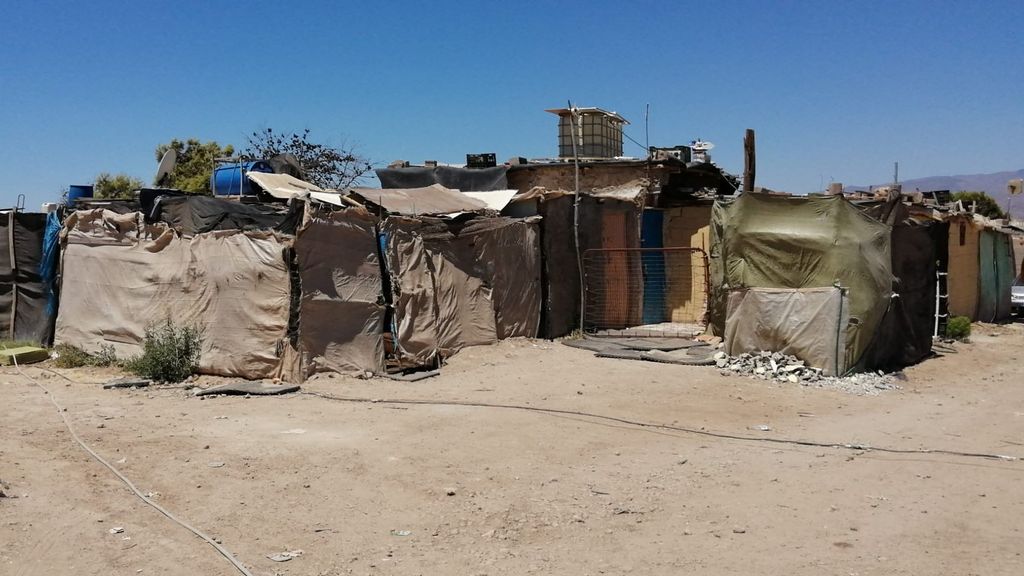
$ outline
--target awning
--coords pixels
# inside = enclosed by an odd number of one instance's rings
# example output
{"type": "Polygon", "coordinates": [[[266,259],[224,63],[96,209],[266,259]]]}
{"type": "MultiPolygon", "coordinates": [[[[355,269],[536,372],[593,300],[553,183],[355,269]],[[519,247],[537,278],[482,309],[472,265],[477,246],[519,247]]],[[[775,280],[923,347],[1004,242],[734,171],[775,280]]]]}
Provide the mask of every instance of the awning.
{"type": "Polygon", "coordinates": [[[425,188],[391,189],[355,188],[350,190],[350,195],[383,209],[392,214],[413,216],[422,215],[438,215],[485,210],[490,206],[482,200],[471,197],[456,190],[449,189],[436,184],[425,188]]]}
{"type": "Polygon", "coordinates": [[[321,202],[343,207],[351,205],[342,200],[342,194],[333,190],[326,190],[308,182],[299,179],[287,174],[280,174],[253,172],[247,172],[247,177],[272,197],[285,200],[306,195],[321,202]]]}

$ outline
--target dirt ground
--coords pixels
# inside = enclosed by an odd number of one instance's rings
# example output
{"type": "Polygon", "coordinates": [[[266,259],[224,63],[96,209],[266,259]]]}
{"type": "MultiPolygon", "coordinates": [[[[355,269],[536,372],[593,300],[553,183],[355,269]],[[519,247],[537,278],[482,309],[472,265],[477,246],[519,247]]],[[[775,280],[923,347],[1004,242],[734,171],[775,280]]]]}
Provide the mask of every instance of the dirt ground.
{"type": "MultiPolygon", "coordinates": [[[[917,575],[1024,574],[1024,462],[931,454],[901,454],[728,439],[648,428],[585,417],[483,407],[338,402],[303,393],[277,397],[220,397],[202,400],[181,389],[102,390],[100,384],[117,372],[93,369],[59,371],[73,381],[31,366],[24,370],[51,390],[85,441],[164,507],[218,539],[257,575],[414,574],[762,574],[917,575]],[[299,549],[304,553],[288,562],[272,562],[266,555],[299,549]]],[[[414,383],[317,377],[302,390],[357,397],[456,400],[577,410],[723,433],[913,449],[930,448],[1024,456],[1024,324],[976,327],[972,343],[908,369],[902,390],[867,396],[720,375],[716,369],[602,359],[555,342],[518,340],[462,351],[438,377],[414,383]]],[[[45,393],[9,367],[0,371],[0,488],[0,575],[238,574],[214,549],[134,497],[124,485],[74,443],[45,393]]]]}

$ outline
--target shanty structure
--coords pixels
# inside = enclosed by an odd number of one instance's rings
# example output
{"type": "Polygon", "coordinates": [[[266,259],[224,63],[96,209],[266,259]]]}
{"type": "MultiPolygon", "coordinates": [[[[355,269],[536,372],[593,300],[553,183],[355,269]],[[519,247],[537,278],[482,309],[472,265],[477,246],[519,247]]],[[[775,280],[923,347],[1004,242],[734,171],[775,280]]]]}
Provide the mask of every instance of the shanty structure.
{"type": "Polygon", "coordinates": [[[949,313],[954,316],[965,316],[974,321],[992,322],[1007,319],[1010,314],[1011,286],[1015,277],[1012,236],[993,221],[971,214],[955,214],[948,217],[949,227],[948,247],[949,255],[948,286],[948,303],[949,313]]]}

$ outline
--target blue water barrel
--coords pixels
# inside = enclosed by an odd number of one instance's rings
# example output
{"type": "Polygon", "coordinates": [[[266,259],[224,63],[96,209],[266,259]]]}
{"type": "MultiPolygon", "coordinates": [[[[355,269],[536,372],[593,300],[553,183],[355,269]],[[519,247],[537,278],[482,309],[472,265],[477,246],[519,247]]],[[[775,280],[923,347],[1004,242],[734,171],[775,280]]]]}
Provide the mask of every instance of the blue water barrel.
{"type": "Polygon", "coordinates": [[[217,167],[211,177],[211,189],[216,196],[236,195],[252,195],[256,193],[249,180],[244,176],[243,172],[254,172],[273,173],[273,169],[270,164],[264,161],[254,161],[237,164],[230,164],[217,167]]]}
{"type": "Polygon", "coordinates": [[[80,198],[93,198],[93,185],[70,185],[68,190],[67,199],[67,205],[73,205],[75,201],[80,198]]]}

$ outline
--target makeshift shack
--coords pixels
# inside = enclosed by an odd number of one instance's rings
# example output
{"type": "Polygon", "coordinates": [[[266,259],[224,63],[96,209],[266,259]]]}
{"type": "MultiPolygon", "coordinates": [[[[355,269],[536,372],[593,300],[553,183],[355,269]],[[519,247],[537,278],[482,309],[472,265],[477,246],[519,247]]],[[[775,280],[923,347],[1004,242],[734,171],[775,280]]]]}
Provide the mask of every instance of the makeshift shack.
{"type": "Polygon", "coordinates": [[[179,325],[193,324],[203,331],[203,350],[199,368],[200,372],[256,379],[278,374],[281,348],[287,336],[289,321],[290,281],[286,252],[291,240],[272,231],[221,230],[197,233],[188,238],[162,222],[147,224],[141,213],[118,214],[105,209],[78,211],[67,218],[62,236],[62,285],[55,340],[96,354],[102,346],[111,346],[121,359],[139,354],[147,326],[169,318],[179,325]]]}
{"type": "Polygon", "coordinates": [[[56,296],[53,291],[53,278],[56,268],[56,255],[52,248],[59,225],[55,215],[25,212],[13,209],[0,212],[0,339],[32,342],[41,346],[49,345],[52,335],[56,296]]]}
{"type": "Polygon", "coordinates": [[[965,316],[974,321],[992,322],[1008,318],[1010,314],[1010,294],[1014,276],[1014,265],[1010,235],[999,229],[997,225],[981,217],[970,214],[955,214],[948,217],[949,231],[948,309],[951,316],[965,316]]]}
{"type": "Polygon", "coordinates": [[[711,224],[712,330],[724,337],[728,354],[765,350],[778,351],[796,356],[832,375],[864,366],[864,356],[883,323],[892,293],[891,228],[867,216],[841,196],[799,197],[746,193],[734,201],[715,203],[711,224]]]}

